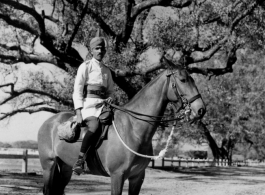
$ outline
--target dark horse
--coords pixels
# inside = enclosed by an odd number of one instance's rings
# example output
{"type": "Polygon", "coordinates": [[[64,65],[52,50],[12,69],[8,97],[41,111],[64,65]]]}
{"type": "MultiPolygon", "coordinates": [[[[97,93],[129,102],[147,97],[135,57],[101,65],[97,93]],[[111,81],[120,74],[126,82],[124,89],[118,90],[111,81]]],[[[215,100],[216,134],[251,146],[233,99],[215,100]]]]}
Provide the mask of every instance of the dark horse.
{"type": "MultiPolygon", "coordinates": [[[[191,112],[189,116],[191,120],[201,119],[205,112],[205,105],[192,78],[184,68],[178,67],[173,68],[175,69],[165,70],[143,88],[126,104],[121,108],[143,114],[138,116],[141,120],[136,119],[131,115],[126,113],[121,110],[115,109],[114,116],[115,125],[119,132],[120,136],[130,149],[140,154],[149,155],[153,155],[152,138],[160,121],[145,121],[149,118],[144,115],[162,116],[169,102],[182,102],[182,98],[188,100],[190,103],[191,112]]],[[[66,186],[71,178],[73,165],[77,159],[81,145],[81,142],[69,143],[58,139],[57,130],[58,125],[73,116],[73,113],[67,112],[63,112],[53,116],[43,123],[39,131],[38,136],[38,145],[41,164],[43,169],[44,185],[43,191],[45,195],[63,195],[66,186]]],[[[99,156],[103,166],[109,174],[111,178],[111,195],[121,195],[125,180],[128,179],[129,183],[129,195],[138,195],[145,177],[145,170],[150,161],[150,158],[143,158],[133,153],[126,148],[119,139],[115,131],[113,126],[110,126],[107,136],[107,138],[97,150],[99,156]]]]}

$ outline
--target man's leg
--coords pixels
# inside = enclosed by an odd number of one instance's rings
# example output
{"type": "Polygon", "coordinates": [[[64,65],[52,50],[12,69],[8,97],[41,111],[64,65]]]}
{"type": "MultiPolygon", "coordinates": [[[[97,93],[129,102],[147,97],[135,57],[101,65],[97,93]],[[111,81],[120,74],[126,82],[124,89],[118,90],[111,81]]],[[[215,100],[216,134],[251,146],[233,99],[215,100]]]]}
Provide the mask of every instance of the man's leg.
{"type": "Polygon", "coordinates": [[[79,155],[77,162],[74,164],[73,169],[73,173],[77,175],[80,175],[84,170],[84,164],[86,156],[86,154],[88,151],[91,145],[91,142],[93,138],[93,136],[95,132],[98,128],[99,124],[97,117],[89,117],[84,120],[88,129],[83,139],[79,155]]]}

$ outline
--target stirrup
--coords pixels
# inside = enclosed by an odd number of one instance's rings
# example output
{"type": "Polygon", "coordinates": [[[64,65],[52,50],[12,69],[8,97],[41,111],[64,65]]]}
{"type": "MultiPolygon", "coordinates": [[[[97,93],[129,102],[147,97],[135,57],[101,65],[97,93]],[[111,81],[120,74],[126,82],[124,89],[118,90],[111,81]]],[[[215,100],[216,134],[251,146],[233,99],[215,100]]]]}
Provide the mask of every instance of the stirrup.
{"type": "Polygon", "coordinates": [[[82,157],[82,159],[78,159],[74,165],[72,169],[74,174],[77,175],[79,175],[83,173],[84,171],[84,165],[85,161],[82,157]]]}

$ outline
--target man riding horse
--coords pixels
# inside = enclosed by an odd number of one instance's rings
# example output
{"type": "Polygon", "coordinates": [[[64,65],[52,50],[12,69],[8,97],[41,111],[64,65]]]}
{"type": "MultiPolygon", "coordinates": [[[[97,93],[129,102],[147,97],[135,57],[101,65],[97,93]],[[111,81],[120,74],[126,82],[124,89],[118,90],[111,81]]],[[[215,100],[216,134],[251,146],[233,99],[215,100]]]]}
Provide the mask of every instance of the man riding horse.
{"type": "Polygon", "coordinates": [[[73,174],[80,175],[84,170],[84,164],[87,152],[94,134],[97,130],[99,126],[98,116],[99,116],[102,110],[103,106],[97,107],[104,101],[111,102],[114,89],[114,84],[111,73],[109,68],[105,66],[102,62],[103,57],[105,56],[106,50],[106,40],[102,37],[94,37],[90,42],[90,47],[93,57],[93,58],[82,63],[78,69],[77,74],[75,80],[73,96],[74,105],[77,117],[76,121],[79,126],[86,126],[87,130],[85,135],[83,139],[79,155],[77,162],[73,165],[73,174]]]}

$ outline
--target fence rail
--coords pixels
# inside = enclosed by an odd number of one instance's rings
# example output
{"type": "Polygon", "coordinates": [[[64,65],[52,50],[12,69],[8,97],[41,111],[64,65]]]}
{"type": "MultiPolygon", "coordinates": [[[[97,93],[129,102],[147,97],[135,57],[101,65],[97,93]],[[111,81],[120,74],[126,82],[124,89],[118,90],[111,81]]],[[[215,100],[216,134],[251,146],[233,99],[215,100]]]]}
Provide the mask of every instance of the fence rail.
{"type": "MultiPolygon", "coordinates": [[[[201,167],[218,166],[223,167],[228,166],[228,161],[225,159],[220,160],[206,159],[182,159],[174,157],[172,158],[164,158],[160,160],[153,160],[149,163],[149,167],[155,168],[176,167],[201,167]]],[[[0,159],[22,159],[22,164],[21,169],[22,173],[27,173],[28,171],[28,160],[31,159],[35,159],[39,158],[39,156],[38,151],[33,151],[25,149],[24,150],[16,151],[11,151],[7,150],[7,151],[0,150],[0,159]]],[[[233,161],[232,165],[235,166],[265,166],[265,162],[264,161],[254,160],[248,160],[244,161],[233,161]]]]}
{"type": "Polygon", "coordinates": [[[8,151],[10,150],[4,151],[0,151],[0,159],[22,159],[22,163],[21,170],[22,173],[27,173],[28,171],[28,159],[34,159],[39,158],[39,154],[38,151],[33,152],[29,153],[29,150],[25,149],[21,151],[8,151]]]}
{"type": "Polygon", "coordinates": [[[220,160],[206,159],[192,159],[168,158],[164,158],[160,160],[162,161],[157,163],[155,160],[152,160],[151,162],[151,166],[152,168],[159,167],[195,167],[199,167],[218,166],[228,166],[228,160],[224,159],[220,160]]]}

